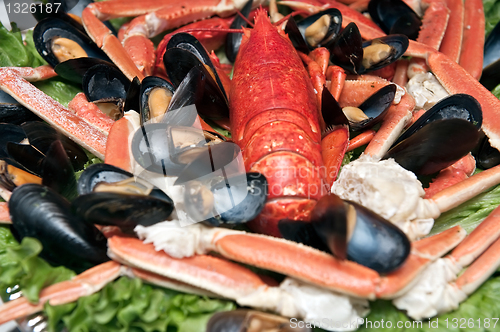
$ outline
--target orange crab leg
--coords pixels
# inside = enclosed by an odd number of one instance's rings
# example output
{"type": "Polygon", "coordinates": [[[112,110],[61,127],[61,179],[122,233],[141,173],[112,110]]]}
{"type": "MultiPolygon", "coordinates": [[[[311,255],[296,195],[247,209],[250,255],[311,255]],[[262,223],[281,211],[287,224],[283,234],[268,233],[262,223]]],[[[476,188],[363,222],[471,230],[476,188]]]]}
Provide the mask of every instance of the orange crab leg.
{"type": "Polygon", "coordinates": [[[78,93],[72,101],[68,105],[68,109],[73,112],[78,116],[83,119],[93,124],[97,128],[106,134],[110,131],[111,127],[115,121],[101,111],[94,103],[88,102],[86,97],[84,93],[78,93]]]}
{"type": "Polygon", "coordinates": [[[402,267],[395,271],[381,278],[381,281],[377,289],[377,297],[387,299],[397,297],[405,293],[408,289],[412,287],[417,280],[417,276],[433,261],[437,259],[459,244],[465,238],[466,232],[460,226],[456,226],[441,233],[412,243],[412,253],[402,267]]]}
{"type": "Polygon", "coordinates": [[[344,86],[347,75],[345,72],[345,70],[338,66],[329,66],[327,70],[326,75],[327,79],[331,82],[329,90],[334,98],[338,101],[340,100],[340,96],[344,86]]]}
{"type": "Polygon", "coordinates": [[[351,151],[357,148],[370,143],[371,139],[372,140],[376,133],[375,131],[370,129],[360,134],[353,138],[349,141],[349,145],[346,151],[346,152],[351,151]]]}
{"type": "Polygon", "coordinates": [[[483,6],[483,2],[480,0],[465,0],[465,6],[464,29],[462,44],[462,50],[460,54],[459,64],[477,80],[480,78],[482,72],[483,62],[484,34],[483,32],[485,28],[485,20],[483,6]]]}
{"type": "Polygon", "coordinates": [[[349,130],[346,124],[345,126],[338,126],[322,138],[321,144],[322,156],[326,171],[326,180],[329,189],[337,177],[339,171],[343,160],[344,155],[349,145],[349,130]]]}
{"type": "Polygon", "coordinates": [[[11,222],[8,206],[8,202],[0,202],[0,223],[10,224],[11,222]]]}
{"type": "Polygon", "coordinates": [[[438,175],[431,183],[429,187],[425,189],[426,194],[424,198],[432,198],[435,194],[444,189],[462,181],[466,179],[471,176],[475,169],[476,164],[474,159],[470,153],[453,164],[446,168],[440,171],[438,175]]]}
{"type": "Polygon", "coordinates": [[[62,106],[62,105],[51,98],[9,69],[4,68],[0,68],[0,88],[47,122],[100,158],[103,158],[107,139],[106,135],[62,106]]]}
{"type": "Polygon", "coordinates": [[[456,62],[458,62],[460,54],[461,47],[463,35],[464,8],[462,0],[446,0],[446,5],[450,10],[450,14],[448,23],[448,27],[443,38],[439,51],[447,55],[451,59],[456,62]]]}
{"type": "Polygon", "coordinates": [[[141,81],[144,77],[144,76],[129,56],[120,42],[111,32],[96,16],[98,13],[95,8],[95,5],[102,3],[92,3],[82,12],[82,18],[86,31],[92,39],[108,56],[120,69],[125,75],[125,76],[131,80],[135,77],[138,77],[141,81]]]}
{"type": "Polygon", "coordinates": [[[15,300],[7,302],[0,307],[0,325],[14,319],[21,318],[43,310],[44,304],[47,302],[54,306],[73,302],[81,297],[93,294],[103,288],[106,284],[115,279],[122,273],[121,265],[115,262],[111,261],[99,265],[88,270],[70,280],[55,284],[46,288],[41,291],[38,304],[31,304],[25,297],[21,297],[15,300]]]}
{"type": "Polygon", "coordinates": [[[419,42],[430,46],[437,50],[438,50],[445,34],[446,29],[450,15],[450,11],[443,2],[432,2],[425,12],[422,21],[422,25],[417,40],[419,42]]]}
{"type": "Polygon", "coordinates": [[[35,68],[27,67],[3,67],[10,70],[14,72],[21,77],[30,82],[45,80],[57,76],[53,68],[49,65],[44,65],[35,68]]]}

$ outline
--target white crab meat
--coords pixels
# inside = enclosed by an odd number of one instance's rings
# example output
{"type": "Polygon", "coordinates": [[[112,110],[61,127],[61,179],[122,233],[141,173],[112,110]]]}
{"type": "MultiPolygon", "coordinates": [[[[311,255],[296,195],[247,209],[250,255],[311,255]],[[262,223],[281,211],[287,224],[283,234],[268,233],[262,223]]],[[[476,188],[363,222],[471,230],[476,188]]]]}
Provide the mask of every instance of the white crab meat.
{"type": "Polygon", "coordinates": [[[457,309],[460,303],[467,298],[467,294],[450,283],[455,280],[461,269],[457,264],[453,262],[448,258],[443,258],[436,261],[426,268],[420,277],[418,282],[412,289],[402,296],[393,300],[393,304],[399,309],[407,311],[408,316],[414,319],[419,320],[427,317],[431,317],[457,309]]]}
{"type": "Polygon", "coordinates": [[[413,173],[404,169],[392,159],[379,161],[367,155],[363,155],[358,159],[344,166],[337,180],[332,186],[331,192],[344,199],[356,202],[372,210],[396,225],[412,240],[420,238],[428,234],[433,226],[434,221],[440,214],[436,205],[431,201],[422,199],[425,193],[421,184],[413,173]]]}
{"type": "Polygon", "coordinates": [[[427,110],[429,109],[442,99],[450,95],[447,92],[432,73],[428,72],[424,73],[417,74],[411,78],[408,82],[406,86],[407,91],[412,95],[415,100],[416,105],[416,109],[423,109],[427,110]]]}

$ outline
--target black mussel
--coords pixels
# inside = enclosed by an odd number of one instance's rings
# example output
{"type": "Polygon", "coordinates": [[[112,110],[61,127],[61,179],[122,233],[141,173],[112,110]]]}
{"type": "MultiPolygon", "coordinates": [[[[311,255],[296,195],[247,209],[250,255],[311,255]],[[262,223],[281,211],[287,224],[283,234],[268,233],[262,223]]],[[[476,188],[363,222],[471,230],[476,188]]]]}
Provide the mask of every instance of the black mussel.
{"type": "Polygon", "coordinates": [[[140,112],[140,99],[141,81],[137,78],[139,77],[134,77],[134,78],[131,82],[129,88],[127,92],[127,96],[125,100],[124,106],[123,108],[124,112],[127,112],[131,110],[137,111],[138,109],[140,112]]]}
{"type": "Polygon", "coordinates": [[[399,137],[393,145],[393,147],[412,135],[418,131],[423,127],[433,121],[443,119],[450,119],[455,118],[467,120],[479,130],[482,124],[482,110],[478,101],[470,95],[464,94],[455,94],[443,99],[426,112],[411,126],[399,137]]]}
{"type": "Polygon", "coordinates": [[[362,39],[358,28],[355,23],[351,22],[343,30],[334,44],[330,49],[331,54],[330,59],[333,63],[352,73],[358,73],[362,65],[363,53],[362,39]]]}
{"type": "Polygon", "coordinates": [[[489,138],[485,135],[480,141],[473,154],[475,158],[477,166],[482,169],[488,169],[500,164],[500,153],[497,149],[492,147],[489,142],[489,138]]]}
{"type": "Polygon", "coordinates": [[[176,33],[168,42],[163,59],[168,76],[173,85],[177,88],[180,83],[191,69],[195,66],[204,68],[209,74],[209,76],[213,77],[226,101],[227,101],[227,94],[215,68],[207,52],[201,43],[193,36],[187,33],[176,33]],[[191,54],[184,52],[179,52],[180,49],[186,51],[191,54]],[[197,60],[197,61],[192,57],[194,56],[197,60]]]}
{"type": "Polygon", "coordinates": [[[483,69],[487,68],[491,64],[498,61],[500,58],[500,21],[490,33],[487,38],[484,45],[483,69]]]}
{"type": "Polygon", "coordinates": [[[408,38],[403,35],[390,35],[369,41],[363,43],[358,28],[354,23],[350,23],[342,32],[334,45],[330,48],[331,54],[330,60],[335,64],[341,67],[352,74],[363,74],[380,69],[398,60],[407,50],[409,43],[408,38]]]}
{"type": "Polygon", "coordinates": [[[142,124],[154,119],[161,119],[166,112],[168,108],[174,92],[174,87],[167,81],[159,77],[149,76],[144,79],[141,84],[139,97],[140,105],[141,124],[142,124]]]}
{"type": "Polygon", "coordinates": [[[54,190],[66,198],[71,200],[77,196],[77,184],[74,169],[62,143],[60,140],[55,140],[50,146],[46,153],[42,163],[42,184],[54,190]]]}
{"type": "Polygon", "coordinates": [[[6,145],[8,142],[12,142],[19,143],[25,139],[26,135],[23,129],[19,126],[14,124],[6,123],[0,123],[0,135],[1,139],[0,146],[0,158],[5,158],[9,157],[6,145]]]}
{"type": "MultiPolygon", "coordinates": [[[[32,14],[37,21],[39,22],[47,18],[56,18],[62,20],[71,25],[82,32],[86,34],[85,29],[81,23],[76,20],[68,14],[68,10],[72,9],[78,1],[74,0],[68,0],[70,1],[58,2],[50,1],[45,4],[38,4],[33,7],[32,14]]],[[[80,2],[86,2],[85,0],[80,2]]]]}
{"type": "Polygon", "coordinates": [[[300,30],[299,29],[295,20],[292,15],[288,20],[285,27],[285,31],[289,37],[289,38],[296,50],[301,52],[307,54],[310,52],[309,47],[304,38],[300,30]]]}
{"type": "Polygon", "coordinates": [[[322,105],[321,107],[323,119],[325,123],[325,131],[323,132],[323,136],[327,135],[339,125],[346,126],[349,124],[349,121],[343,112],[339,104],[335,99],[328,89],[324,86],[322,94],[322,105]]]}
{"type": "Polygon", "coordinates": [[[407,36],[394,34],[368,41],[363,43],[363,54],[362,65],[357,74],[363,74],[380,69],[396,61],[404,55],[409,45],[409,41],[407,36]]]}
{"type": "Polygon", "coordinates": [[[103,164],[97,164],[91,165],[84,170],[78,180],[78,185],[77,189],[79,195],[83,195],[91,193],[96,185],[100,183],[110,183],[122,181],[133,177],[133,174],[115,166],[107,164],[101,163],[103,164]]]}
{"type": "Polygon", "coordinates": [[[278,228],[282,237],[288,240],[303,244],[317,249],[328,253],[332,253],[328,247],[320,236],[319,236],[311,222],[307,222],[287,219],[283,219],[278,222],[278,228]]]}
{"type": "Polygon", "coordinates": [[[410,242],[406,235],[396,226],[370,210],[358,204],[342,200],[335,195],[329,194],[320,199],[311,214],[311,222],[316,232],[333,254],[342,259],[346,258],[368,267],[380,273],[388,273],[401,266],[410,253],[410,242]]]}
{"type": "MultiPolygon", "coordinates": [[[[7,159],[0,159],[0,187],[6,191],[11,192],[17,187],[27,183],[36,183],[41,184],[43,179],[23,169],[22,166],[15,164],[13,166],[11,161],[7,159]]],[[[3,191],[4,190],[0,190],[2,197],[8,201],[8,193],[4,198],[3,191]]]]}
{"type": "MultiPolygon", "coordinates": [[[[81,216],[87,223],[94,224],[119,226],[122,230],[127,231],[131,230],[138,225],[149,226],[167,219],[173,211],[174,205],[172,200],[165,194],[163,199],[149,196],[147,191],[143,194],[133,194],[107,191],[99,192],[95,192],[79,196],[72,203],[72,208],[76,215],[81,216]]],[[[133,191],[138,188],[138,182],[136,182],[131,185],[133,191]]],[[[120,183],[125,189],[125,193],[128,188],[126,183],[120,183]]],[[[109,190],[109,188],[117,183],[107,185],[105,190],[109,190]]],[[[148,189],[151,190],[153,186],[151,184],[148,189]]],[[[112,188],[118,191],[122,188],[112,188]]]]}
{"type": "Polygon", "coordinates": [[[41,122],[32,122],[27,122],[21,125],[21,127],[26,134],[30,145],[43,154],[46,154],[51,145],[54,141],[59,140],[62,142],[65,151],[72,165],[75,170],[81,170],[88,161],[88,157],[80,145],[76,143],[67,137],[59,133],[48,124],[41,122]]]}
{"type": "Polygon", "coordinates": [[[421,21],[417,14],[402,0],[371,0],[368,5],[368,9],[371,19],[387,34],[403,34],[412,40],[416,40],[420,31],[421,21]]]}
{"type": "Polygon", "coordinates": [[[78,185],[77,189],[79,195],[85,195],[94,192],[114,192],[147,195],[166,201],[170,201],[170,198],[163,191],[140,178],[134,177],[134,175],[120,168],[107,164],[101,163],[103,164],[95,164],[88,167],[82,172],[78,181],[78,185]]]}
{"type": "MultiPolygon", "coordinates": [[[[41,119],[32,112],[25,107],[18,103],[16,100],[6,93],[0,90],[0,123],[7,123],[17,125],[19,125],[27,121],[41,121],[41,119]]],[[[0,137],[5,138],[1,134],[0,137]]]]}
{"type": "Polygon", "coordinates": [[[60,63],[55,66],[54,71],[61,77],[72,82],[82,85],[83,77],[88,70],[92,67],[100,64],[108,66],[118,68],[112,63],[101,59],[95,58],[78,58],[76,59],[70,59],[60,63]]]}
{"type": "Polygon", "coordinates": [[[93,57],[105,60],[110,61],[106,54],[97,47],[87,35],[70,24],[58,18],[46,18],[39,22],[36,26],[33,32],[33,37],[36,49],[43,58],[54,68],[59,63],[73,58],[88,57],[93,57]]]}
{"type": "Polygon", "coordinates": [[[343,112],[349,120],[350,129],[354,131],[360,131],[372,127],[383,120],[383,119],[394,99],[397,88],[395,84],[390,84],[377,91],[358,107],[344,107],[343,112]]]}
{"type": "Polygon", "coordinates": [[[190,215],[197,220],[204,220],[208,223],[214,226],[219,226],[223,224],[228,224],[245,223],[255,218],[263,210],[267,196],[267,180],[261,173],[242,173],[225,178],[220,176],[220,181],[212,185],[210,189],[197,181],[192,181],[186,185],[185,196],[185,205],[190,215]]]}
{"type": "Polygon", "coordinates": [[[297,26],[306,43],[311,50],[317,47],[324,47],[328,48],[333,45],[339,35],[342,24],[342,16],[339,10],[334,8],[331,8],[310,16],[298,22],[297,21],[297,26]]]}
{"type": "Polygon", "coordinates": [[[183,170],[186,165],[183,161],[183,157],[189,161],[188,152],[182,148],[196,148],[196,152],[199,153],[199,149],[206,145],[206,140],[202,130],[189,127],[171,126],[164,123],[149,123],[140,127],[134,135],[132,142],[132,153],[136,161],[146,170],[165,175],[177,175],[183,170]]]}
{"type": "Polygon", "coordinates": [[[482,74],[480,79],[480,83],[486,88],[489,90],[493,90],[496,86],[500,84],[500,61],[495,61],[485,68],[483,69],[482,74]]]}
{"type": "Polygon", "coordinates": [[[83,76],[82,81],[83,90],[89,102],[93,102],[106,114],[113,119],[118,119],[122,117],[123,113],[123,107],[127,96],[127,92],[131,83],[124,74],[114,66],[108,66],[101,63],[90,68],[83,76]]]}
{"type": "Polygon", "coordinates": [[[213,173],[223,169],[227,176],[234,174],[242,174],[241,169],[241,149],[235,143],[229,142],[223,142],[218,144],[209,145],[205,148],[204,152],[199,154],[192,160],[185,167],[179,175],[174,185],[180,185],[192,180],[196,180],[208,175],[212,175],[213,173]]]}
{"type": "Polygon", "coordinates": [[[399,143],[387,152],[383,159],[392,158],[404,168],[413,172],[418,175],[426,175],[433,174],[449,166],[467,154],[476,146],[480,136],[478,128],[470,122],[462,119],[453,118],[447,119],[436,120],[423,127],[414,134],[399,143]]]}
{"type": "Polygon", "coordinates": [[[307,327],[300,327],[294,326],[290,319],[257,311],[242,309],[230,311],[215,313],[207,323],[206,332],[311,332],[312,330],[307,327]]]}
{"type": "Polygon", "coordinates": [[[83,222],[76,216],[71,214],[70,203],[51,189],[37,184],[27,184],[15,189],[8,204],[13,226],[17,234],[22,238],[27,236],[37,238],[43,245],[42,257],[57,265],[63,265],[80,271],[109,260],[106,254],[107,248],[107,240],[94,225],[83,222]]]}
{"type": "Polygon", "coordinates": [[[347,249],[347,258],[360,264],[368,267],[380,273],[388,273],[396,269],[401,266],[410,254],[411,246],[409,239],[399,228],[372,211],[354,202],[346,202],[347,206],[347,211],[348,227],[350,227],[351,220],[355,220],[355,224],[350,237],[347,249]]]}
{"type": "MultiPolygon", "coordinates": [[[[231,63],[235,62],[237,54],[241,44],[242,37],[242,33],[228,33],[226,37],[225,49],[225,53],[228,59],[231,63]]],[[[230,26],[230,29],[240,29],[248,26],[247,20],[244,20],[242,16],[237,15],[233,21],[230,26]]],[[[240,12],[243,17],[248,18],[253,4],[253,0],[249,0],[243,7],[240,12]]]]}
{"type": "MultiPolygon", "coordinates": [[[[193,105],[201,116],[214,120],[229,118],[229,110],[227,102],[218,86],[215,82],[212,77],[207,71],[205,67],[193,67],[187,74],[176,90],[169,105],[166,116],[169,122],[173,122],[171,111],[180,109],[184,107],[193,105]]],[[[183,115],[186,113],[177,113],[177,115],[183,115]]]]}
{"type": "Polygon", "coordinates": [[[11,142],[7,142],[6,147],[7,152],[10,157],[16,162],[21,165],[30,172],[40,176],[42,175],[42,163],[45,156],[38,150],[30,144],[24,144],[11,142]]]}

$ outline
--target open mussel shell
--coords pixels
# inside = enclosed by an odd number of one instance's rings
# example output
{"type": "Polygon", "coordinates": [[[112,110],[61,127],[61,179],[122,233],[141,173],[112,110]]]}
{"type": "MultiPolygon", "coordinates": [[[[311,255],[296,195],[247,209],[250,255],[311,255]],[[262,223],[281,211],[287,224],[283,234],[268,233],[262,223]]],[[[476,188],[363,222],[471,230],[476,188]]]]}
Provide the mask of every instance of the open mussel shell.
{"type": "Polygon", "coordinates": [[[79,195],[83,195],[91,193],[96,185],[100,183],[110,183],[122,181],[127,179],[133,177],[133,174],[115,166],[107,164],[101,163],[103,164],[97,164],[91,165],[84,170],[78,180],[78,185],[77,189],[79,195]]]}
{"type": "Polygon", "coordinates": [[[78,58],[76,59],[70,59],[60,63],[55,66],[54,71],[61,77],[65,79],[78,84],[82,84],[83,77],[88,70],[92,67],[99,64],[117,68],[113,63],[97,58],[78,58]]]}
{"type": "Polygon", "coordinates": [[[409,45],[408,37],[401,34],[393,34],[362,43],[363,51],[362,65],[358,71],[358,74],[363,74],[380,69],[400,59],[406,51],[409,45]]]}
{"type": "Polygon", "coordinates": [[[217,313],[213,315],[207,323],[206,332],[288,332],[311,332],[312,330],[307,327],[302,327],[292,326],[290,319],[257,311],[244,309],[238,309],[240,310],[235,310],[217,313]]]}
{"type": "Polygon", "coordinates": [[[0,138],[1,136],[0,145],[0,158],[5,158],[9,157],[7,149],[7,143],[10,142],[18,143],[22,141],[27,137],[23,129],[19,126],[14,124],[6,123],[0,123],[0,138]]]}
{"type": "Polygon", "coordinates": [[[163,59],[167,73],[173,85],[177,88],[180,83],[191,69],[193,66],[200,66],[204,68],[206,66],[210,68],[210,75],[214,77],[216,82],[224,97],[227,101],[227,95],[215,68],[207,52],[201,43],[193,35],[186,33],[176,33],[168,42],[163,59]],[[190,55],[184,52],[180,52],[179,50],[187,51],[190,55]],[[193,56],[198,60],[198,61],[193,60],[193,56]]]}
{"type": "Polygon", "coordinates": [[[361,35],[357,26],[355,23],[351,22],[343,30],[335,43],[330,49],[331,54],[330,59],[333,63],[352,73],[358,74],[358,72],[362,65],[363,53],[362,40],[361,35]]]}
{"type": "Polygon", "coordinates": [[[84,57],[92,57],[110,61],[106,54],[97,47],[88,36],[67,22],[58,18],[46,18],[39,22],[36,26],[33,32],[33,37],[35,46],[40,55],[53,67],[62,62],[71,58],[84,57]],[[60,54],[70,53],[70,55],[57,55],[60,54]],[[57,50],[54,52],[55,47],[57,50]]]}
{"type": "MultiPolygon", "coordinates": [[[[242,33],[228,33],[226,37],[225,52],[226,56],[231,63],[234,63],[240,47],[242,38],[242,33]]],[[[247,21],[243,19],[240,15],[236,15],[235,19],[233,21],[230,26],[230,29],[240,29],[243,27],[247,27],[248,25],[247,21]]],[[[253,4],[253,0],[249,0],[243,7],[240,12],[245,18],[248,18],[253,4]]]]}
{"type": "MultiPolygon", "coordinates": [[[[229,109],[227,101],[224,97],[219,87],[208,72],[205,67],[193,67],[187,74],[176,90],[170,102],[166,115],[169,119],[170,124],[174,121],[170,112],[188,106],[195,105],[197,113],[202,116],[213,120],[229,118],[229,109]]],[[[179,116],[184,113],[178,113],[179,116]]]]}
{"type": "Polygon", "coordinates": [[[60,140],[56,140],[51,145],[46,153],[42,163],[42,184],[54,190],[66,198],[70,200],[77,196],[77,184],[74,170],[63,145],[60,140]]]}
{"type": "Polygon", "coordinates": [[[15,189],[8,204],[13,226],[17,234],[22,238],[27,236],[37,238],[43,245],[42,257],[57,265],[64,265],[72,269],[83,270],[109,260],[106,254],[107,248],[107,243],[106,239],[95,226],[83,222],[70,212],[70,203],[51,189],[44,186],[33,184],[27,184],[15,189]]]}
{"type": "Polygon", "coordinates": [[[489,142],[489,138],[485,135],[480,141],[476,149],[472,152],[475,159],[477,167],[484,169],[488,169],[500,164],[500,153],[497,149],[492,147],[489,142]]]}
{"type": "Polygon", "coordinates": [[[380,89],[371,96],[358,107],[363,113],[365,117],[358,119],[353,119],[354,121],[349,121],[350,129],[354,131],[360,131],[372,127],[382,121],[394,99],[397,88],[393,83],[380,89]]]}
{"type": "MultiPolygon", "coordinates": [[[[134,78],[131,82],[128,90],[127,91],[127,97],[126,97],[123,109],[124,112],[127,112],[131,110],[140,112],[140,99],[141,81],[137,78],[139,77],[134,77],[134,78]]],[[[141,125],[143,124],[142,122],[141,125]]]]}
{"type": "Polygon", "coordinates": [[[30,145],[43,154],[46,154],[52,143],[56,140],[60,140],[69,159],[72,165],[75,170],[81,170],[88,161],[88,156],[78,143],[76,143],[67,137],[61,134],[49,125],[43,122],[37,122],[33,121],[31,122],[27,122],[21,125],[22,128],[26,134],[30,145]]]}
{"type": "Polygon", "coordinates": [[[480,136],[478,128],[470,122],[466,120],[453,118],[455,119],[446,119],[436,120],[423,127],[418,131],[389,150],[383,158],[384,159],[392,158],[404,168],[413,172],[418,175],[426,175],[433,174],[449,166],[470,152],[476,145],[480,136]]]}
{"type": "Polygon", "coordinates": [[[223,224],[245,223],[257,217],[264,207],[267,197],[267,181],[264,175],[257,173],[247,173],[225,178],[212,186],[210,190],[213,196],[213,209],[214,217],[207,220],[207,222],[215,226],[219,226],[223,224]]]}
{"type": "Polygon", "coordinates": [[[143,195],[125,194],[114,192],[94,192],[89,194],[78,196],[72,203],[72,208],[76,215],[80,216],[87,222],[91,224],[108,225],[118,226],[123,230],[130,230],[138,225],[149,226],[167,219],[173,211],[174,205],[172,200],[167,196],[163,199],[159,199],[155,197],[143,195]]]}
{"type": "Polygon", "coordinates": [[[151,76],[147,77],[141,82],[139,98],[140,107],[141,123],[145,123],[156,118],[162,117],[166,113],[175,90],[171,83],[159,77],[151,76]]]}
{"type": "Polygon", "coordinates": [[[325,130],[323,135],[327,134],[337,126],[342,125],[348,126],[349,122],[342,109],[339,104],[327,88],[325,87],[322,93],[322,104],[321,108],[323,119],[325,123],[325,130]]]}
{"type": "Polygon", "coordinates": [[[335,8],[331,8],[310,16],[296,23],[301,35],[306,42],[310,50],[319,47],[324,47],[329,48],[336,40],[342,27],[342,16],[340,11],[335,8]]]}
{"type": "Polygon", "coordinates": [[[371,0],[368,6],[368,10],[373,21],[387,34],[403,34],[412,40],[416,40],[420,31],[421,21],[417,14],[404,2],[401,0],[371,0]]]}
{"type": "Polygon", "coordinates": [[[310,50],[308,45],[299,29],[295,20],[293,16],[288,19],[285,27],[285,31],[296,50],[306,54],[308,54],[310,50]]]}
{"type": "Polygon", "coordinates": [[[238,161],[241,156],[241,150],[237,144],[230,142],[223,142],[221,143],[207,146],[204,152],[200,154],[188,164],[185,167],[179,175],[174,185],[181,185],[189,181],[198,179],[211,174],[224,168],[227,174],[238,174],[238,169],[233,170],[234,173],[229,172],[228,166],[231,165],[235,167],[239,166],[238,161]]]}
{"type": "Polygon", "coordinates": [[[123,107],[127,96],[127,92],[131,83],[124,74],[114,66],[108,66],[104,64],[99,64],[91,67],[83,76],[82,81],[83,90],[88,101],[96,103],[101,110],[113,119],[119,119],[123,114],[123,107]]]}
{"type": "Polygon", "coordinates": [[[446,119],[452,119],[454,118],[466,120],[475,126],[479,130],[482,124],[482,110],[478,101],[472,96],[465,94],[455,94],[443,99],[426,112],[400,136],[393,145],[393,147],[417,132],[423,127],[435,120],[446,119]]]}

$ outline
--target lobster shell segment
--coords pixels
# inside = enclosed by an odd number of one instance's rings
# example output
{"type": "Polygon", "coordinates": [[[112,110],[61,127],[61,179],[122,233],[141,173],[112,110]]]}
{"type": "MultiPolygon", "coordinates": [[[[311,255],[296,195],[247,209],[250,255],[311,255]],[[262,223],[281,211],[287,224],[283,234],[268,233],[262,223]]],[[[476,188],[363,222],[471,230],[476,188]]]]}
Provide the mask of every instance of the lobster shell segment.
{"type": "Polygon", "coordinates": [[[270,196],[263,213],[252,222],[254,230],[276,236],[280,236],[277,224],[280,219],[308,219],[308,214],[297,213],[299,205],[312,207],[323,193],[324,171],[320,150],[321,134],[318,108],[313,86],[299,56],[285,33],[272,25],[265,10],[257,10],[254,29],[245,29],[239,53],[236,59],[230,95],[231,124],[233,141],[241,147],[247,172],[261,172],[269,181],[270,196]],[[275,216],[265,211],[280,211],[275,216]]]}

